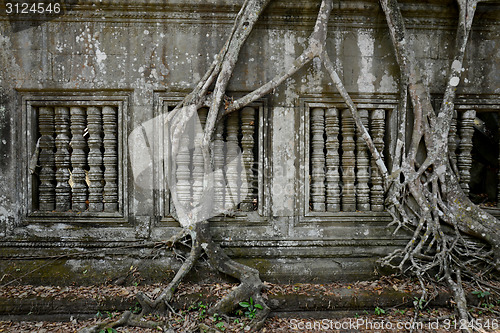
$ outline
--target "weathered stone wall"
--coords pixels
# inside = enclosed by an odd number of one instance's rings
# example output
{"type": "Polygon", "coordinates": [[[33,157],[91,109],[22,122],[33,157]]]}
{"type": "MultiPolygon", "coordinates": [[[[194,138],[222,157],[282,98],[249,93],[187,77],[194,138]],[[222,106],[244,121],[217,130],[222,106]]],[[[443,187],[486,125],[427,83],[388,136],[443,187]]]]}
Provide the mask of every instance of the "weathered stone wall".
{"type": "MultiPolygon", "coordinates": [[[[133,264],[148,281],[162,280],[175,260],[166,251],[156,249],[150,242],[163,240],[175,231],[176,223],[168,214],[168,198],[164,187],[152,184],[160,178],[149,177],[150,184],[136,184],[127,155],[127,136],[137,127],[161,113],[163,104],[178,100],[193,88],[223,44],[242,0],[206,1],[88,1],[63,5],[64,13],[50,18],[6,14],[4,3],[0,4],[0,226],[1,266],[7,280],[31,272],[22,279],[42,283],[97,282],[124,276],[133,264]],[[34,182],[29,170],[30,159],[36,148],[36,121],[29,104],[45,100],[62,100],[69,103],[101,99],[120,104],[122,190],[120,215],[105,218],[55,214],[46,216],[35,215],[32,207],[34,182]]],[[[309,164],[308,131],[305,127],[308,106],[315,103],[338,104],[338,96],[319,62],[314,61],[261,101],[263,129],[259,209],[254,212],[214,219],[213,226],[216,236],[234,257],[259,269],[265,280],[298,281],[325,281],[373,277],[376,258],[405,243],[405,235],[393,236],[386,226],[391,217],[383,212],[342,212],[331,214],[310,214],[306,195],[309,182],[305,167],[309,164]]],[[[383,15],[376,1],[336,1],[330,22],[328,50],[349,92],[367,108],[377,105],[386,110],[385,156],[390,159],[394,127],[398,120],[397,108],[399,72],[383,15]]],[[[285,1],[272,2],[244,47],[228,90],[238,94],[251,91],[289,66],[305,47],[320,1],[311,0],[285,1]]],[[[403,13],[412,36],[412,44],[432,93],[437,95],[443,91],[446,74],[453,53],[457,11],[454,1],[429,1],[422,5],[402,0],[403,13]]],[[[480,4],[474,24],[459,91],[464,105],[477,105],[500,113],[499,44],[500,4],[480,4]]],[[[162,172],[151,165],[154,175],[162,172]]]]}

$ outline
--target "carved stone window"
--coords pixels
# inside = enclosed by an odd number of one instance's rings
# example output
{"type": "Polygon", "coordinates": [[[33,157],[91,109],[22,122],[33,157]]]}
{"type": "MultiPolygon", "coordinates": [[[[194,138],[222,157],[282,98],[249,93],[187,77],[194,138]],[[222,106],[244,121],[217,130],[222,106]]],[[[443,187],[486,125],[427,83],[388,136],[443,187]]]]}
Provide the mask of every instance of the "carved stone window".
{"type": "MultiPolygon", "coordinates": [[[[452,159],[458,172],[460,184],[463,190],[468,194],[472,201],[487,208],[500,208],[500,132],[499,128],[500,120],[500,100],[494,96],[487,96],[483,98],[460,96],[455,102],[455,113],[449,135],[449,145],[452,159]]],[[[440,100],[436,100],[436,105],[440,106],[440,100]]],[[[495,209],[492,213],[498,215],[495,209]]]]}
{"type": "MultiPolygon", "coordinates": [[[[333,214],[349,212],[384,212],[384,195],[382,179],[367,147],[365,142],[357,132],[354,121],[347,107],[340,98],[335,97],[329,98],[303,98],[302,107],[304,118],[302,133],[304,140],[303,158],[304,164],[304,178],[303,214],[307,215],[319,213],[323,214],[333,214]]],[[[362,121],[371,135],[376,147],[383,155],[386,148],[385,140],[387,128],[386,124],[391,113],[395,110],[397,104],[394,99],[366,97],[360,96],[353,99],[356,105],[362,121]]]]}
{"type": "Polygon", "coordinates": [[[127,97],[83,96],[55,96],[51,94],[36,96],[29,94],[22,99],[26,114],[26,143],[28,147],[28,168],[27,184],[29,191],[27,198],[28,216],[32,218],[71,217],[71,219],[106,218],[124,217],[125,208],[124,187],[126,183],[124,165],[125,151],[123,143],[123,113],[126,106],[127,97]]]}
{"type": "MultiPolygon", "coordinates": [[[[213,141],[214,161],[215,168],[225,170],[219,176],[225,178],[226,183],[237,184],[235,193],[226,193],[221,179],[215,179],[215,200],[214,205],[224,210],[231,200],[240,202],[235,208],[231,209],[231,215],[237,219],[252,216],[257,220],[266,214],[268,207],[266,203],[269,196],[265,195],[267,178],[264,174],[264,165],[267,161],[266,151],[268,126],[267,125],[267,109],[264,100],[260,100],[245,107],[227,116],[218,123],[213,141]],[[237,170],[230,171],[225,169],[226,162],[231,161],[240,150],[243,162],[238,165],[237,170]],[[242,196],[244,191],[239,175],[242,171],[246,173],[248,195],[242,196]],[[235,150],[239,147],[239,151],[235,150]]],[[[179,185],[177,188],[179,199],[188,203],[196,201],[203,191],[203,186],[200,175],[204,172],[201,152],[195,150],[181,149],[177,160],[176,177],[179,185]]],[[[174,209],[168,194],[168,189],[166,185],[162,190],[164,199],[159,203],[159,210],[163,216],[163,220],[172,222],[171,217],[174,209]]],[[[158,96],[159,112],[165,113],[172,110],[181,99],[179,96],[158,96]]],[[[202,108],[197,112],[203,129],[209,108],[202,108]]],[[[157,128],[161,135],[162,128],[157,128]]]]}

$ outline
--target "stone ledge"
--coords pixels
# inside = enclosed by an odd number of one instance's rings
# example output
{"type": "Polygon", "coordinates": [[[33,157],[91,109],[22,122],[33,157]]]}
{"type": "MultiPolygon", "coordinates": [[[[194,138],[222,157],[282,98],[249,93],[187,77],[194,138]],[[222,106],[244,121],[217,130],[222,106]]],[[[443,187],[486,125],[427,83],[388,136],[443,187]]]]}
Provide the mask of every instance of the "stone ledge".
{"type": "MultiPolygon", "coordinates": [[[[344,316],[350,314],[360,313],[365,310],[371,313],[375,307],[380,307],[385,309],[395,307],[413,307],[413,298],[419,296],[418,292],[398,291],[389,287],[378,289],[364,289],[345,287],[334,288],[329,291],[321,291],[322,285],[312,285],[319,286],[320,290],[302,290],[301,285],[297,283],[297,293],[283,292],[273,293],[267,292],[268,304],[272,310],[272,316],[284,317],[295,316],[293,317],[331,318],[344,316]]],[[[0,296],[0,320],[67,320],[71,317],[76,318],[89,318],[95,316],[97,312],[114,311],[123,311],[132,308],[136,303],[134,298],[117,296],[98,299],[89,297],[79,298],[75,295],[67,295],[61,298],[57,296],[16,298],[0,296]]],[[[215,302],[217,297],[212,294],[209,287],[205,286],[203,290],[179,295],[170,303],[174,309],[186,309],[191,305],[202,301],[209,304],[215,302]]],[[[439,296],[430,303],[430,307],[447,307],[450,303],[450,294],[442,291],[439,296]]],[[[273,290],[277,289],[275,284],[273,290]]]]}

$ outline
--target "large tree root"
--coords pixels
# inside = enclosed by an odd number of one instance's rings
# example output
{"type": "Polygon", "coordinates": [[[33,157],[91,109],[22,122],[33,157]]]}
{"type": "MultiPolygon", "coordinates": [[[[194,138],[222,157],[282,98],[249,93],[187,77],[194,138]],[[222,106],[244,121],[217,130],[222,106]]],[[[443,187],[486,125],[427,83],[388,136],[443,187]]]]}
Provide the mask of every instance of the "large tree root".
{"type": "MultiPolygon", "coordinates": [[[[169,304],[178,286],[203,252],[207,254],[210,265],[217,270],[222,273],[238,279],[241,283],[207,311],[211,315],[215,314],[229,318],[239,306],[240,302],[253,299],[254,304],[259,304],[262,308],[255,315],[245,330],[251,332],[261,328],[270,311],[261,293],[264,285],[259,276],[259,271],[230,259],[220,246],[212,240],[208,221],[201,221],[189,233],[192,242],[190,253],[170,283],[156,298],[152,299],[143,293],[138,293],[136,297],[142,308],[140,314],[134,314],[129,311],[124,312],[119,318],[114,320],[110,319],[83,329],[79,333],[97,333],[108,328],[114,328],[122,326],[127,326],[153,328],[160,327],[165,331],[169,329],[169,323],[143,320],[147,314],[163,314],[172,309],[169,304]]],[[[186,235],[185,231],[173,236],[167,243],[172,247],[176,241],[181,240],[179,236],[186,235]]]]}
{"type": "MultiPolygon", "coordinates": [[[[412,104],[413,126],[411,134],[407,135],[404,130],[407,122],[401,122],[395,153],[395,163],[392,168],[392,173],[386,181],[388,186],[387,205],[388,210],[394,217],[399,227],[405,227],[412,231],[412,238],[405,248],[397,250],[382,260],[382,264],[407,272],[415,274],[423,285],[423,279],[430,280],[436,279],[445,282],[453,294],[457,312],[461,321],[466,323],[470,320],[462,280],[462,272],[471,270],[471,264],[482,264],[473,268],[477,271],[483,268],[488,271],[494,267],[499,268],[498,253],[500,242],[500,228],[496,219],[472,203],[463,192],[455,175],[456,169],[453,163],[454,153],[442,154],[448,151],[448,135],[453,115],[457,81],[461,75],[463,59],[475,12],[479,0],[457,0],[459,9],[459,21],[456,37],[456,52],[450,64],[446,88],[441,108],[435,111],[432,106],[428,86],[423,82],[418,63],[407,42],[409,38],[397,0],[379,0],[386,17],[397,60],[401,70],[404,95],[409,95],[412,104]],[[492,251],[476,251],[471,249],[463,234],[475,236],[491,245],[492,251]],[[452,226],[451,234],[444,232],[443,225],[452,226]],[[419,159],[418,154],[425,157],[419,159]]],[[[421,300],[425,299],[425,286],[424,290],[421,300]]],[[[464,328],[464,332],[469,332],[470,328],[464,328]]],[[[467,274],[470,278],[474,279],[473,274],[467,274]]],[[[402,103],[406,105],[405,96],[402,103]]]]}
{"type": "Polygon", "coordinates": [[[221,314],[231,314],[238,306],[239,302],[247,300],[252,297],[255,303],[260,305],[264,308],[257,312],[250,325],[251,330],[258,330],[262,325],[270,312],[270,308],[266,304],[261,294],[264,285],[259,276],[258,270],[239,263],[229,258],[219,245],[212,240],[208,222],[203,222],[198,225],[199,229],[199,235],[201,244],[208,256],[210,264],[219,271],[240,280],[240,285],[233,290],[208,311],[212,314],[216,313],[221,314]]]}

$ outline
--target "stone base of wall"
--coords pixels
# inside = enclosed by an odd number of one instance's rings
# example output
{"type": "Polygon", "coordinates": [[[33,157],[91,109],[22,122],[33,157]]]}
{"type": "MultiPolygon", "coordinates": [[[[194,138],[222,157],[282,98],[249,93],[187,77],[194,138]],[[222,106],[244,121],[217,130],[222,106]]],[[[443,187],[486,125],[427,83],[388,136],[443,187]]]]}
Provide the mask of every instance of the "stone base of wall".
{"type": "MultiPolygon", "coordinates": [[[[172,253],[163,253],[154,258],[150,258],[153,250],[149,248],[140,248],[133,251],[129,249],[124,253],[101,256],[95,254],[82,256],[69,254],[61,248],[42,249],[52,252],[53,256],[36,259],[23,259],[19,256],[15,259],[6,259],[0,260],[0,271],[2,271],[2,284],[11,282],[38,285],[91,285],[108,283],[131,284],[135,282],[148,283],[157,283],[166,282],[171,279],[181,263],[172,253]]],[[[308,257],[303,253],[293,256],[294,248],[279,248],[280,252],[290,252],[282,257],[239,257],[233,255],[245,249],[239,248],[226,249],[228,253],[238,261],[259,270],[264,281],[275,283],[323,283],[345,281],[371,280],[384,273],[375,262],[380,257],[375,254],[382,252],[380,248],[373,247],[371,255],[367,253],[361,256],[347,256],[340,253],[336,256],[330,257],[308,257]]],[[[185,280],[196,282],[227,282],[232,280],[212,271],[206,262],[200,261],[185,280]]],[[[277,248],[263,248],[262,251],[277,252],[277,248]]],[[[25,250],[18,251],[9,248],[10,254],[19,254],[25,250]]],[[[309,248],[310,252],[326,250],[323,248],[309,248]]],[[[95,250],[104,253],[109,249],[95,250]]],[[[340,250],[331,247],[329,251],[340,250]]],[[[35,253],[39,249],[30,248],[35,253]]]]}
{"type": "MultiPolygon", "coordinates": [[[[271,315],[284,317],[288,316],[314,318],[336,318],[342,316],[368,313],[372,314],[375,307],[387,309],[394,307],[411,308],[414,297],[420,296],[418,292],[405,289],[401,284],[390,287],[384,282],[376,281],[372,283],[344,284],[333,284],[319,285],[315,284],[273,285],[267,295],[269,305],[272,311],[271,315]]],[[[15,297],[8,291],[0,294],[0,320],[26,320],[28,312],[30,320],[68,320],[70,316],[77,318],[91,318],[98,312],[113,311],[124,311],[134,307],[135,303],[134,295],[137,288],[120,288],[121,296],[115,295],[106,288],[105,293],[97,287],[87,289],[83,291],[78,286],[66,291],[64,287],[59,291],[49,288],[40,287],[26,295],[15,297]]],[[[174,309],[184,309],[201,301],[205,304],[216,302],[217,298],[213,293],[213,285],[194,286],[195,291],[185,293],[180,297],[175,297],[170,304],[174,309]]],[[[441,289],[438,296],[431,301],[429,307],[449,307],[450,294],[441,289]]],[[[153,290],[155,287],[143,286],[140,291],[153,290]]],[[[223,289],[231,288],[231,285],[218,286],[223,289]]],[[[478,298],[474,295],[470,294],[470,299],[478,298]]],[[[22,287],[15,291],[19,293],[22,287]]]]}

